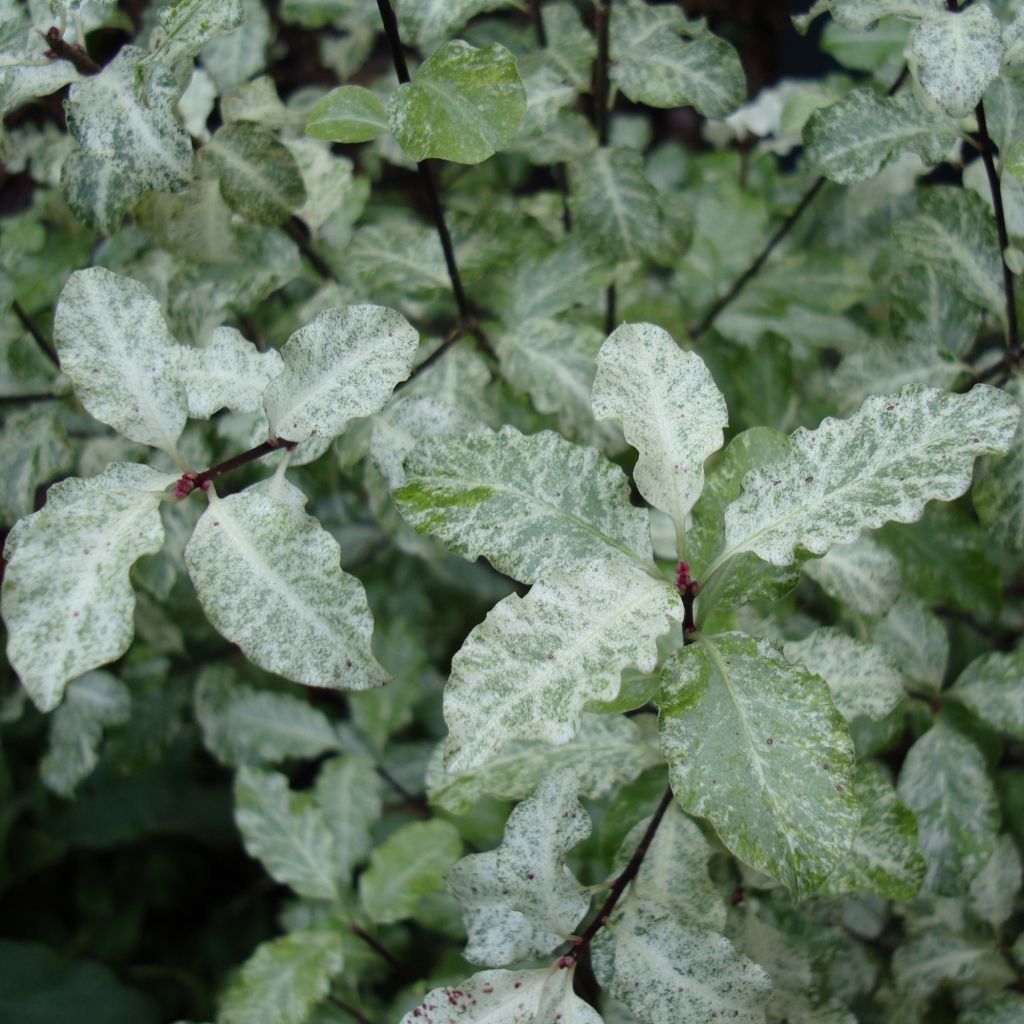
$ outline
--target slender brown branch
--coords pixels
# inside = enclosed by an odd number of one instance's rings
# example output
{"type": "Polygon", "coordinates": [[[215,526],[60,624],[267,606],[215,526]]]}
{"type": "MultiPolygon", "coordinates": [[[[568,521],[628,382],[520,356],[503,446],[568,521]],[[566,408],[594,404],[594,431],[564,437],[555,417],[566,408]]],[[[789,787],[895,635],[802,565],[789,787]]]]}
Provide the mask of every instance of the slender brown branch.
{"type": "Polygon", "coordinates": [[[667,788],[641,840],[625,868],[612,883],[609,894],[596,916],[580,937],[574,941],[573,948],[567,956],[572,960],[577,960],[599,931],[608,924],[609,919],[629,883],[635,878],[665,814],[673,798],[672,789],[667,788]]]}
{"type": "Polygon", "coordinates": [[[22,325],[35,341],[37,345],[53,364],[59,368],[59,359],[57,351],[34,322],[27,312],[18,300],[14,299],[11,303],[11,308],[22,325]]]}
{"type": "Polygon", "coordinates": [[[611,0],[599,0],[596,8],[595,23],[598,50],[593,71],[594,126],[597,132],[599,147],[607,146],[609,139],[609,60],[611,0]]]}
{"type": "Polygon", "coordinates": [[[547,39],[542,14],[542,0],[531,0],[530,5],[530,12],[538,43],[542,47],[547,47],[547,39]]]}
{"type": "Polygon", "coordinates": [[[307,229],[296,216],[292,216],[283,226],[284,230],[296,244],[303,255],[320,277],[326,280],[337,280],[336,274],[324,258],[311,243],[307,229]]]}
{"type": "Polygon", "coordinates": [[[396,392],[406,387],[420,375],[441,359],[447,352],[467,331],[472,329],[473,324],[466,325],[459,323],[453,329],[430,355],[414,368],[409,377],[397,385],[395,389],[396,392]]]}
{"type": "Polygon", "coordinates": [[[53,26],[45,33],[41,33],[49,48],[50,54],[57,58],[68,60],[80,74],[88,76],[97,75],[102,71],[102,67],[92,59],[81,45],[67,43],[63,38],[60,30],[57,26],[53,26]]]}
{"type": "Polygon", "coordinates": [[[297,443],[279,439],[275,441],[269,440],[203,471],[185,473],[178,481],[173,495],[178,498],[185,498],[195,489],[206,490],[211,482],[239,468],[278,450],[293,450],[297,443]]]}
{"type": "Polygon", "coordinates": [[[351,1016],[361,1024],[372,1024],[374,1023],[362,1012],[332,994],[328,996],[328,1001],[351,1016]]]}
{"type": "Polygon", "coordinates": [[[397,972],[403,971],[403,965],[382,946],[377,940],[358,925],[354,924],[351,927],[351,932],[365,943],[386,962],[391,968],[397,972]]]}

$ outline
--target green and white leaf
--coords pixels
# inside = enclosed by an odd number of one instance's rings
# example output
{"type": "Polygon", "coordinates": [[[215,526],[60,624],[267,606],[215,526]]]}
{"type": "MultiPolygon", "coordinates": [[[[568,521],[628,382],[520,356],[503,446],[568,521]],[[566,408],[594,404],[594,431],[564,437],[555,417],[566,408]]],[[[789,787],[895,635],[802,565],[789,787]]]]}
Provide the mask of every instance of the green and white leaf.
{"type": "Polygon", "coordinates": [[[341,433],[352,418],[373,414],[383,408],[396,384],[411,373],[419,338],[418,332],[397,311],[374,305],[356,305],[325,310],[311,323],[292,334],[282,350],[284,370],[266,389],[264,403],[271,426],[271,436],[296,441],[312,437],[331,438],[341,433]]]}
{"type": "Polygon", "coordinates": [[[418,532],[436,535],[452,550],[472,561],[483,554],[497,569],[525,582],[534,582],[556,569],[567,569],[603,554],[613,557],[625,556],[645,565],[652,558],[647,513],[631,506],[625,474],[594,449],[580,447],[549,431],[527,436],[507,425],[497,433],[479,433],[456,439],[430,439],[417,446],[405,461],[407,483],[393,494],[403,516],[418,532]]]}
{"type": "Polygon", "coordinates": [[[908,63],[926,93],[942,110],[956,118],[966,117],[973,111],[990,84],[1000,73],[1004,51],[1001,26],[987,3],[977,3],[963,10],[932,14],[918,23],[911,32],[908,50],[908,63]]]}
{"type": "Polygon", "coordinates": [[[66,683],[121,656],[129,648],[134,632],[135,599],[128,571],[141,556],[158,552],[165,537],[159,510],[162,492],[175,478],[138,465],[112,464],[101,476],[88,479],[73,478],[50,488],[45,508],[18,522],[8,536],[4,552],[6,561],[0,606],[8,634],[7,657],[33,701],[43,711],[51,711],[60,702],[66,683]]]}
{"type": "Polygon", "coordinates": [[[388,678],[371,651],[373,623],[361,582],[341,570],[339,545],[317,520],[301,510],[306,498],[297,489],[282,481],[280,497],[258,485],[220,500],[211,489],[210,502],[185,550],[185,561],[202,606],[213,626],[262,668],[307,685],[361,690],[384,684],[388,678]]]}
{"type": "Polygon", "coordinates": [[[60,418],[58,403],[40,402],[4,414],[5,441],[0,450],[0,521],[9,524],[33,511],[37,487],[70,469],[73,463],[73,452],[60,418]]]}
{"type": "Polygon", "coordinates": [[[926,999],[945,983],[962,990],[973,983],[980,990],[998,991],[1013,979],[1014,973],[991,941],[981,940],[949,930],[938,929],[913,936],[893,953],[891,971],[900,991],[918,1000],[926,999]]]}
{"type": "Polygon", "coordinates": [[[497,42],[479,50],[460,39],[446,43],[421,65],[414,79],[402,85],[392,94],[388,106],[388,125],[405,153],[416,161],[436,158],[467,164],[482,162],[512,142],[526,109],[526,91],[511,53],[497,42]]]}
{"type": "Polygon", "coordinates": [[[992,652],[975,659],[962,672],[948,695],[957,699],[990,727],[1024,741],[1024,645],[1011,653],[992,652]]]}
{"type": "Polygon", "coordinates": [[[101,73],[83,78],[72,84],[67,103],[67,119],[69,131],[86,151],[95,158],[109,163],[141,189],[173,191],[188,187],[193,171],[192,147],[188,133],[176,117],[175,106],[181,89],[170,67],[155,65],[144,77],[142,69],[147,54],[135,46],[124,46],[101,73]]]}
{"type": "Polygon", "coordinates": [[[994,852],[986,864],[971,882],[967,897],[967,905],[974,915],[996,930],[1012,916],[1015,900],[1021,889],[1022,881],[1022,866],[1020,853],[1013,837],[1004,833],[998,837],[994,852]]]}
{"type": "Polygon", "coordinates": [[[428,52],[437,42],[457,33],[469,20],[478,14],[511,5],[513,0],[400,0],[396,5],[402,38],[428,52]]]}
{"type": "Polygon", "coordinates": [[[811,22],[821,14],[829,12],[837,22],[851,29],[867,29],[880,19],[892,16],[913,19],[934,17],[934,12],[946,9],[945,0],[816,0],[808,14],[793,17],[794,24],[800,33],[805,33],[811,22]]]}
{"type": "Polygon", "coordinates": [[[815,432],[800,428],[792,436],[787,460],[747,474],[743,495],[726,510],[726,549],[710,571],[745,550],[779,566],[794,560],[797,546],[822,555],[834,544],[853,541],[865,527],[878,527],[888,520],[911,523],[920,517],[928,499],[951,500],[969,488],[975,456],[1007,450],[1019,415],[1015,402],[1002,392],[980,384],[966,394],[953,394],[915,385],[892,396],[873,396],[848,420],[825,419],[815,432]]]}
{"type": "Polygon", "coordinates": [[[91,414],[131,440],[154,446],[175,456],[177,442],[187,418],[187,396],[179,375],[180,351],[168,329],[161,307],[145,284],[96,266],[72,273],[61,292],[54,316],[54,340],[60,357],[61,369],[72,379],[77,397],[91,414]]]}
{"type": "Polygon", "coordinates": [[[242,0],[243,20],[239,27],[230,32],[213,38],[202,46],[201,57],[203,65],[215,82],[221,94],[230,93],[264,68],[272,30],[269,12],[259,0],[242,0]]]}
{"type": "Polygon", "coordinates": [[[627,441],[640,453],[634,471],[635,484],[649,503],[673,517],[679,535],[685,530],[686,518],[704,487],[704,460],[723,445],[723,429],[729,424],[725,401],[704,363],[696,353],[682,351],[668,332],[651,324],[623,324],[610,335],[599,351],[593,391],[593,411],[597,419],[613,419],[621,423],[627,441]]]}
{"type": "Polygon", "coordinates": [[[444,771],[441,747],[437,749],[427,767],[426,788],[431,803],[454,814],[463,814],[481,798],[487,796],[501,800],[525,799],[549,772],[567,769],[576,775],[581,795],[590,798],[604,797],[617,785],[630,781],[645,769],[661,762],[658,751],[648,743],[634,721],[619,715],[602,715],[583,713],[577,735],[565,745],[557,746],[530,740],[510,742],[484,765],[459,773],[448,774],[444,771]]]}
{"type": "Polygon", "coordinates": [[[904,153],[915,153],[927,167],[942,162],[960,141],[959,126],[950,117],[928,111],[910,91],[891,97],[881,97],[869,89],[858,89],[849,93],[836,103],[813,113],[804,128],[805,153],[810,167],[818,173],[842,185],[869,180],[904,153]]]}
{"type": "Polygon", "coordinates": [[[341,972],[343,965],[342,945],[337,932],[325,928],[295,931],[260,945],[229,983],[220,1001],[217,1024],[305,1024],[313,1007],[328,996],[331,980],[341,972]]]}
{"type": "Polygon", "coordinates": [[[445,875],[461,856],[462,842],[455,827],[446,821],[435,819],[427,822],[414,822],[398,829],[373,851],[369,866],[359,878],[359,892],[363,908],[373,921],[383,924],[399,921],[412,915],[422,896],[442,890],[445,875]]]}
{"type": "Polygon", "coordinates": [[[352,754],[344,754],[326,761],[318,774],[313,790],[316,803],[323,813],[334,840],[332,861],[336,876],[346,883],[350,880],[352,869],[367,858],[373,846],[370,828],[379,820],[382,811],[381,778],[369,758],[352,754]]]}
{"type": "Polygon", "coordinates": [[[708,930],[682,926],[648,902],[630,901],[613,917],[612,926],[599,932],[592,946],[593,969],[601,986],[630,1009],[640,1024],[696,1024],[720,1018],[747,1024],[764,1024],[764,1005],[771,991],[771,982],[763,969],[737,952],[727,938],[708,930]]]}
{"type": "Polygon", "coordinates": [[[859,812],[853,793],[853,746],[843,718],[832,703],[826,682],[787,662],[774,644],[735,633],[707,636],[673,656],[663,668],[659,726],[673,790],[685,811],[708,818],[727,847],[748,864],[784,882],[798,899],[816,890],[848,851],[859,824],[859,812]]]}
{"type": "Polygon", "coordinates": [[[84,149],[75,149],[65,159],[61,168],[61,190],[74,215],[106,236],[115,234],[120,226],[126,213],[133,207],[145,190],[114,162],[94,156],[84,149]]]}
{"type": "Polygon", "coordinates": [[[271,877],[308,899],[335,900],[339,894],[333,869],[333,836],[323,812],[307,793],[295,793],[290,790],[286,776],[244,765],[238,771],[235,781],[235,820],[247,852],[260,861],[271,877]]]}
{"type": "Polygon", "coordinates": [[[849,852],[829,877],[825,887],[829,893],[836,895],[857,892],[868,892],[887,899],[910,899],[919,892],[925,873],[925,863],[918,846],[918,826],[913,813],[898,800],[893,786],[881,769],[871,762],[863,762],[857,768],[855,788],[862,815],[860,826],[849,852]]]}
{"type": "Polygon", "coordinates": [[[93,771],[99,759],[99,748],[105,728],[122,724],[129,719],[131,707],[131,693],[123,682],[107,672],[89,672],[69,687],[64,701],[51,718],[47,751],[40,763],[40,775],[47,788],[64,797],[70,797],[79,783],[93,771]]]}
{"type": "Polygon", "coordinates": [[[591,894],[573,876],[564,862],[569,850],[590,836],[590,819],[577,800],[578,784],[571,770],[548,775],[529,799],[517,805],[507,821],[501,846],[491,852],[465,856],[447,873],[446,889],[460,903],[469,941],[464,953],[469,962],[498,967],[521,959],[543,957],[568,938],[591,904],[591,894]]]}
{"type": "Polygon", "coordinates": [[[147,61],[152,65],[172,66],[183,58],[194,57],[208,40],[237,28],[243,20],[243,10],[240,0],[173,0],[157,10],[157,27],[152,34],[147,61]]]}
{"type": "Polygon", "coordinates": [[[921,600],[909,593],[901,596],[882,619],[871,628],[870,640],[888,651],[905,677],[915,683],[935,692],[941,689],[946,669],[949,652],[949,639],[944,625],[921,600]]]}
{"type": "MultiPolygon", "coordinates": [[[[998,540],[1017,550],[1024,549],[1024,422],[1019,424],[1008,453],[1001,458],[989,460],[983,475],[972,491],[974,505],[980,519],[998,540]]],[[[1024,406],[1024,380],[1018,375],[1011,380],[1006,390],[1024,406]]]]}
{"type": "Polygon", "coordinates": [[[981,751],[974,742],[940,717],[934,726],[916,741],[907,754],[900,773],[898,796],[915,814],[918,820],[920,847],[927,865],[925,889],[944,895],[957,895],[964,892],[995,850],[1000,818],[998,800],[981,751]]]}
{"type": "Polygon", "coordinates": [[[845,604],[860,615],[875,617],[886,613],[898,598],[902,584],[898,560],[889,550],[867,536],[862,536],[848,544],[832,547],[823,558],[809,560],[803,564],[803,572],[817,583],[830,597],[845,604]]]}
{"type": "Polygon", "coordinates": [[[885,717],[903,697],[903,678],[894,660],[884,648],[849,636],[836,626],[816,630],[803,640],[786,642],[784,649],[786,657],[792,662],[803,665],[808,671],[825,679],[832,693],[833,701],[848,721],[860,716],[876,720],[885,717]]]}
{"type": "Polygon", "coordinates": [[[387,113],[378,96],[362,86],[346,85],[332,90],[314,106],[306,123],[306,133],[315,138],[334,142],[353,143],[368,141],[388,130],[387,113]]]}
{"type": "Polygon", "coordinates": [[[445,749],[446,769],[456,773],[485,763],[513,739],[539,739],[556,744],[568,743],[578,730],[583,709],[589,702],[613,699],[619,692],[621,671],[632,666],[649,673],[657,662],[656,638],[667,631],[671,622],[682,621],[682,606],[675,588],[623,559],[587,562],[572,570],[553,572],[535,584],[524,599],[513,593],[495,606],[482,624],[473,630],[453,660],[451,676],[445,689],[443,706],[449,734],[445,749]]]}
{"type": "Polygon", "coordinates": [[[181,347],[179,378],[185,389],[188,403],[188,416],[196,418],[208,418],[224,407],[235,412],[250,412],[261,408],[264,393],[270,381],[283,372],[284,362],[277,350],[269,349],[262,353],[237,330],[231,327],[217,327],[205,348],[181,347]]]}
{"type": "MultiPolygon", "coordinates": [[[[550,1021],[537,1017],[546,986],[561,984],[558,975],[565,974],[571,979],[572,971],[560,971],[555,976],[549,968],[529,971],[488,970],[480,972],[456,985],[440,987],[429,991],[420,1005],[402,1017],[400,1024],[555,1024],[556,1017],[550,1021]]],[[[563,1024],[595,1024],[591,1018],[581,1015],[578,1019],[566,1018],[563,1024]]]]}

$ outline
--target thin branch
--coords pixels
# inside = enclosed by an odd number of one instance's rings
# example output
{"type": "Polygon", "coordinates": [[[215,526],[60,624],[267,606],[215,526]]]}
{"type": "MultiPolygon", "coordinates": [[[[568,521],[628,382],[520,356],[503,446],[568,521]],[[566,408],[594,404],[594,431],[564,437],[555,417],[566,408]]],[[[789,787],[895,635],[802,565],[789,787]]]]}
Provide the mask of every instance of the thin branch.
{"type": "Polygon", "coordinates": [[[99,74],[103,68],[93,60],[81,45],[68,43],[63,39],[61,31],[57,26],[53,26],[44,33],[40,33],[49,47],[50,53],[56,58],[68,60],[81,75],[92,76],[99,74]]]}
{"type": "Polygon", "coordinates": [[[398,794],[408,803],[423,810],[430,810],[425,797],[412,793],[403,785],[382,765],[377,765],[376,770],[379,776],[398,794]]]}
{"type": "Polygon", "coordinates": [[[195,489],[206,490],[211,482],[241,467],[259,459],[275,451],[294,449],[298,443],[279,439],[275,441],[269,439],[263,443],[224,461],[199,473],[193,472],[185,473],[177,482],[174,493],[175,498],[185,498],[195,489]]]}
{"type": "Polygon", "coordinates": [[[358,925],[354,924],[350,926],[352,933],[364,942],[386,962],[395,971],[400,973],[403,969],[403,965],[382,946],[377,940],[358,925]]]}
{"type": "Polygon", "coordinates": [[[55,366],[59,368],[59,358],[56,350],[31,318],[18,300],[14,299],[11,303],[11,308],[22,325],[28,332],[42,351],[55,366]]]}
{"type": "Polygon", "coordinates": [[[428,357],[415,367],[408,378],[398,384],[395,389],[396,392],[406,387],[421,374],[441,359],[447,352],[468,330],[472,330],[474,323],[468,324],[459,323],[455,326],[438,347],[428,357]]]}
{"type": "Polygon", "coordinates": [[[296,244],[302,254],[323,280],[337,281],[337,277],[333,270],[324,258],[311,243],[307,229],[296,216],[292,216],[283,226],[284,230],[296,244]]]}
{"type": "Polygon", "coordinates": [[[351,1016],[361,1024],[373,1024],[372,1020],[356,1008],[351,1006],[332,994],[328,996],[328,1001],[351,1016]]]}
{"type": "MultiPolygon", "coordinates": [[[[609,96],[610,91],[609,74],[610,24],[611,0],[599,0],[595,14],[595,28],[597,36],[597,53],[593,69],[593,118],[599,146],[606,147],[609,141],[610,125],[609,96]]],[[[608,285],[606,293],[604,328],[607,335],[615,329],[617,316],[617,299],[615,283],[608,285]]]]}
{"type": "Polygon", "coordinates": [[[530,5],[530,11],[538,43],[543,48],[548,46],[542,14],[542,0],[531,0],[530,5]]]}

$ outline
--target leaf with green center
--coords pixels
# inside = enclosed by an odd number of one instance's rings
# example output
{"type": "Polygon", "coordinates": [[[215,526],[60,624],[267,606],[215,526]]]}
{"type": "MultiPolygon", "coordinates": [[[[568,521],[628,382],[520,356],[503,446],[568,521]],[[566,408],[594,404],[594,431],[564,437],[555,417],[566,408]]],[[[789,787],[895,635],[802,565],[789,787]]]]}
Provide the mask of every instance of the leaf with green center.
{"type": "MultiPolygon", "coordinates": [[[[1019,424],[1009,452],[1001,458],[989,461],[982,477],[975,486],[972,493],[974,505],[980,519],[997,539],[1016,550],[1024,549],[1024,420],[1019,424]]],[[[1019,376],[1014,376],[1006,390],[1017,399],[1018,403],[1024,405],[1024,380],[1019,376]]]]}
{"type": "Polygon", "coordinates": [[[309,899],[335,900],[339,894],[332,859],[333,837],[322,810],[313,803],[308,794],[291,792],[285,775],[244,766],[237,773],[235,781],[235,820],[247,852],[260,861],[271,877],[309,899]]]}
{"type": "Polygon", "coordinates": [[[962,673],[949,693],[992,728],[1024,741],[1024,645],[1009,653],[992,652],[972,661],[962,673]]]}
{"type": "Polygon", "coordinates": [[[245,218],[257,224],[272,226],[283,224],[306,201],[306,192],[298,165],[293,155],[271,130],[255,122],[237,121],[221,127],[201,152],[201,159],[211,167],[219,180],[222,195],[228,206],[245,218]]]}
{"type": "Polygon", "coordinates": [[[924,1000],[946,983],[961,989],[972,984],[980,991],[988,990],[997,991],[1012,981],[1015,973],[991,941],[981,940],[949,930],[938,930],[933,932],[915,935],[895,950],[892,959],[893,978],[900,991],[919,1000],[924,1000]]]}
{"type": "Polygon", "coordinates": [[[146,61],[153,65],[172,66],[183,58],[194,57],[208,40],[237,28],[243,21],[243,11],[240,0],[172,0],[158,9],[156,17],[157,27],[153,33],[146,61]]]}
{"type": "Polygon", "coordinates": [[[91,156],[111,164],[140,189],[175,191],[189,186],[193,172],[193,153],[189,135],[176,116],[174,108],[180,92],[177,78],[169,67],[156,65],[143,77],[141,66],[146,58],[145,51],[133,46],[124,46],[100,74],[83,78],[72,86],[67,103],[68,130],[91,156]],[[144,77],[146,84],[144,92],[139,80],[144,77]]]}
{"type": "Polygon", "coordinates": [[[411,917],[421,897],[442,890],[444,875],[461,856],[462,842],[456,829],[448,822],[436,819],[425,822],[414,822],[398,829],[373,851],[369,866],[360,877],[359,889],[362,905],[372,920],[383,925],[411,917]]]}
{"type": "Polygon", "coordinates": [[[556,744],[568,743],[578,730],[583,709],[591,701],[612,700],[619,692],[622,668],[632,667],[652,672],[657,660],[656,638],[682,619],[682,606],[675,587],[622,559],[588,562],[572,570],[553,572],[537,583],[524,599],[514,594],[501,601],[471,633],[453,660],[451,676],[444,692],[444,716],[450,730],[445,753],[446,769],[455,773],[483,764],[513,739],[540,739],[556,744]]]}
{"type": "Polygon", "coordinates": [[[411,82],[400,85],[388,103],[388,125],[405,153],[416,161],[437,158],[467,164],[482,162],[512,142],[526,109],[526,91],[511,53],[497,43],[480,50],[458,39],[444,44],[422,65],[411,82]]]}
{"type": "Polygon", "coordinates": [[[325,928],[295,931],[260,945],[229,983],[221,998],[217,1020],[218,1024],[305,1024],[313,1007],[327,997],[332,979],[341,972],[343,964],[341,941],[337,932],[325,928]]]}
{"type": "Polygon", "coordinates": [[[845,603],[854,611],[863,616],[878,616],[887,612],[899,596],[901,585],[899,563],[893,554],[869,537],[863,536],[848,544],[833,547],[823,558],[810,560],[804,563],[803,572],[812,579],[832,598],[845,603]]]}
{"type": "Polygon", "coordinates": [[[137,202],[145,190],[114,163],[94,156],[83,149],[76,149],[68,155],[61,167],[61,190],[74,215],[106,236],[113,235],[119,229],[126,214],[137,202]]]}
{"type": "Polygon", "coordinates": [[[870,892],[887,899],[901,900],[913,898],[920,889],[925,873],[925,862],[918,848],[918,826],[913,813],[898,800],[893,786],[881,769],[870,762],[863,762],[857,769],[855,784],[858,801],[863,811],[860,827],[849,852],[829,877],[825,887],[830,894],[838,895],[855,892],[870,892]]]}
{"type": "Polygon", "coordinates": [[[593,391],[593,412],[597,419],[613,419],[622,424],[626,439],[640,453],[634,471],[635,483],[646,500],[671,516],[680,535],[685,529],[687,517],[704,486],[704,460],[721,447],[728,416],[725,402],[704,362],[695,353],[682,351],[667,332],[651,324],[623,324],[610,335],[599,351],[593,391]]]}
{"type": "Polygon", "coordinates": [[[73,462],[73,452],[60,418],[58,403],[40,402],[21,410],[15,410],[4,414],[5,443],[0,449],[0,521],[9,524],[33,511],[37,488],[70,469],[73,462]]]}
{"type": "Polygon", "coordinates": [[[100,477],[67,480],[51,488],[45,508],[18,522],[8,536],[4,552],[6,561],[0,605],[8,633],[7,656],[33,701],[43,711],[51,711],[60,701],[67,682],[121,656],[129,648],[134,632],[135,598],[128,571],[141,556],[159,551],[165,538],[159,510],[163,491],[175,478],[138,465],[114,463],[100,477]]]}
{"type": "Polygon", "coordinates": [[[797,546],[822,555],[834,544],[852,541],[865,527],[878,527],[886,521],[913,522],[921,516],[928,499],[951,500],[969,488],[975,456],[1007,450],[1020,414],[1015,402],[1001,391],[980,384],[966,394],[953,394],[915,385],[892,396],[873,396],[847,420],[825,419],[815,432],[800,428],[791,437],[787,460],[749,473],[744,481],[744,494],[726,510],[726,548],[708,574],[736,555],[749,550],[775,565],[793,562],[797,546]]]}
{"type": "Polygon", "coordinates": [[[362,690],[385,684],[387,676],[370,649],[373,623],[361,582],[341,570],[339,545],[317,520],[303,512],[305,497],[291,485],[283,482],[280,497],[260,484],[220,500],[211,489],[210,502],[185,549],[185,562],[202,606],[214,627],[238,646],[256,665],[306,685],[362,690]]]}
{"type": "Polygon", "coordinates": [[[568,852],[591,834],[590,818],[577,800],[578,784],[571,770],[547,775],[530,798],[517,806],[509,816],[501,845],[491,852],[469,855],[458,862],[446,876],[446,889],[460,903],[469,941],[464,954],[470,962],[497,967],[520,959],[544,957],[567,938],[590,906],[591,896],[564,864],[568,852]]]}
{"type": "Polygon", "coordinates": [[[280,354],[272,348],[262,353],[237,330],[230,327],[218,327],[205,348],[181,347],[179,377],[186,391],[189,417],[209,418],[223,407],[236,412],[251,412],[261,407],[264,393],[270,381],[283,372],[284,364],[280,354]]]}
{"type": "Polygon", "coordinates": [[[882,18],[894,16],[904,18],[928,18],[945,9],[945,0],[816,0],[808,14],[793,17],[794,25],[801,33],[805,33],[813,19],[826,12],[830,12],[837,22],[851,29],[862,29],[869,28],[882,18]]]}
{"type": "Polygon", "coordinates": [[[351,419],[378,412],[390,397],[396,384],[411,373],[419,338],[418,332],[396,311],[374,305],[356,305],[325,310],[310,324],[293,333],[282,349],[285,370],[266,387],[264,402],[271,428],[271,436],[296,441],[310,437],[331,438],[341,433],[351,419]]]}
{"type": "Polygon", "coordinates": [[[942,688],[949,652],[949,640],[944,625],[921,600],[910,594],[904,594],[894,603],[885,616],[872,627],[870,640],[887,650],[904,676],[916,684],[936,693],[942,688]]]}
{"type": "Polygon", "coordinates": [[[54,340],[60,357],[61,369],[72,379],[78,397],[87,411],[131,440],[156,447],[172,455],[187,418],[187,397],[179,376],[180,350],[170,333],[158,302],[145,285],[97,266],[71,274],[61,293],[54,316],[54,340]]]}
{"type": "Polygon", "coordinates": [[[387,114],[383,105],[373,92],[360,86],[346,85],[334,89],[321,99],[313,108],[306,123],[306,133],[314,138],[343,143],[356,143],[370,140],[388,130],[387,114]]]}
{"type": "Polygon", "coordinates": [[[418,532],[436,535],[452,550],[471,560],[484,555],[498,570],[525,582],[533,582],[554,570],[570,568],[601,554],[628,557],[645,566],[652,558],[647,513],[631,506],[627,481],[621,470],[592,449],[575,446],[550,430],[527,436],[507,425],[497,433],[479,433],[456,439],[430,439],[417,446],[405,460],[406,484],[393,493],[401,514],[418,532]]]}
{"type": "Polygon", "coordinates": [[[64,701],[51,718],[47,753],[40,762],[40,776],[47,789],[69,798],[77,785],[93,771],[99,759],[98,750],[105,728],[125,723],[130,716],[131,693],[121,680],[106,672],[89,672],[69,687],[64,701]]]}
{"type": "Polygon", "coordinates": [[[1000,24],[986,3],[980,3],[961,11],[948,11],[931,14],[916,25],[911,33],[907,59],[926,94],[941,108],[953,117],[961,118],[969,115],[980,101],[989,85],[999,75],[1004,51],[1000,24]]]}
{"type": "Polygon", "coordinates": [[[965,892],[969,883],[985,864],[995,848],[1000,816],[998,800],[981,751],[974,742],[940,717],[936,724],[915,742],[906,755],[899,777],[898,796],[917,816],[920,847],[927,866],[925,889],[945,895],[957,895],[965,892]]]}
{"type": "Polygon", "coordinates": [[[771,982],[762,968],[738,953],[725,937],[708,930],[682,926],[650,903],[629,901],[612,919],[612,926],[599,932],[592,946],[593,970],[603,988],[624,1003],[642,1024],[698,1024],[720,1018],[747,1024],[764,1024],[764,1004],[771,990],[771,982]]]}
{"type": "Polygon", "coordinates": [[[807,161],[814,171],[843,185],[869,180],[904,153],[916,153],[927,167],[940,163],[960,140],[958,124],[949,117],[933,113],[923,107],[911,92],[882,98],[867,88],[849,93],[838,102],[812,114],[804,130],[807,161]]]}
{"type": "Polygon", "coordinates": [[[747,863],[784,882],[798,899],[816,890],[848,851],[858,826],[859,812],[853,793],[854,748],[844,720],[832,703],[826,682],[789,663],[771,642],[732,633],[706,637],[673,656],[663,669],[659,724],[673,791],[685,811],[708,818],[727,847],[747,863]]]}
{"type": "Polygon", "coordinates": [[[333,837],[333,863],[336,876],[348,883],[354,866],[366,859],[373,847],[370,828],[380,819],[382,809],[381,790],[381,778],[370,759],[358,755],[344,754],[326,761],[318,774],[314,787],[314,798],[324,815],[333,837]]]}
{"type": "Polygon", "coordinates": [[[616,786],[630,781],[646,768],[661,762],[657,750],[648,743],[634,721],[619,715],[600,715],[583,713],[577,736],[564,745],[554,747],[545,743],[527,740],[509,743],[483,766],[460,773],[449,774],[444,771],[441,747],[437,749],[427,768],[426,787],[431,803],[453,814],[463,814],[484,795],[501,800],[524,799],[552,770],[571,769],[577,778],[580,794],[590,798],[604,797],[616,786]]]}

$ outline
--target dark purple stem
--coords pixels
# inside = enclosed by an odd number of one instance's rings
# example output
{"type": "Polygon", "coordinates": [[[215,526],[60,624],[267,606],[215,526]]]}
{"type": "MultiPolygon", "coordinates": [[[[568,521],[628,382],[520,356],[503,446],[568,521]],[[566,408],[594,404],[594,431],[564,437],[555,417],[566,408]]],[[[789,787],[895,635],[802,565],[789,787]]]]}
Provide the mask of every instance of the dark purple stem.
{"type": "Polygon", "coordinates": [[[195,489],[207,490],[211,482],[249,463],[257,460],[275,451],[282,449],[290,451],[296,447],[297,443],[280,439],[273,441],[269,439],[263,443],[222,462],[199,473],[190,472],[183,474],[176,484],[174,496],[178,498],[185,498],[195,489]]]}
{"type": "Polygon", "coordinates": [[[46,42],[53,57],[68,60],[81,75],[91,76],[99,74],[102,70],[101,66],[91,59],[82,46],[77,44],[71,45],[64,40],[58,27],[53,26],[45,33],[41,33],[46,42]]]}
{"type": "Polygon", "coordinates": [[[14,299],[11,303],[11,308],[22,325],[34,340],[39,348],[52,362],[55,366],[59,367],[59,359],[57,351],[34,322],[18,300],[14,299]]]}

